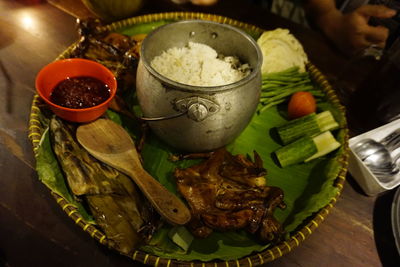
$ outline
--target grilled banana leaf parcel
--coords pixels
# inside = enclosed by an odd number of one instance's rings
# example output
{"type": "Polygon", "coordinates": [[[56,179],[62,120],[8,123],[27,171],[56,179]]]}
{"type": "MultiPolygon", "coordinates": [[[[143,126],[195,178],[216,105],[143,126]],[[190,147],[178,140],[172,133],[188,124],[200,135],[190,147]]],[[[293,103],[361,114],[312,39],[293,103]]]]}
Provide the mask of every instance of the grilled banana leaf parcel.
{"type": "Polygon", "coordinates": [[[75,139],[73,133],[75,129],[69,124],[53,116],[50,122],[50,135],[54,152],[64,172],[66,179],[71,190],[76,197],[82,197],[86,202],[96,222],[106,235],[110,246],[124,254],[130,254],[141,244],[149,240],[155,230],[155,223],[158,215],[155,213],[150,204],[143,196],[136,186],[127,176],[98,161],[79,145],[75,139]]]}

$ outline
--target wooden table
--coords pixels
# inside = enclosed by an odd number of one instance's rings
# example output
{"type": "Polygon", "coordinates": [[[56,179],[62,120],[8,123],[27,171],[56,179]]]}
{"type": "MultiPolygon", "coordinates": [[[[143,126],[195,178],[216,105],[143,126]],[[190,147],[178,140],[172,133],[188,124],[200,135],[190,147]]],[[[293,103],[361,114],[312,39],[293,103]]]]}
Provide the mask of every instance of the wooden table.
{"type": "MultiPolygon", "coordinates": [[[[81,16],[87,13],[76,0],[52,1],[53,5],[42,2],[35,4],[28,4],[33,1],[10,1],[0,0],[0,98],[1,102],[0,135],[0,266],[139,266],[139,264],[119,255],[100,245],[75,225],[57,205],[47,189],[37,178],[31,145],[27,137],[27,128],[32,98],[34,94],[34,80],[37,73],[43,66],[53,60],[68,46],[77,39],[74,17],[64,11],[81,16]],[[69,4],[63,11],[54,6],[62,7],[65,3],[69,4]]],[[[329,216],[306,241],[293,251],[265,266],[399,266],[400,262],[392,234],[390,219],[390,210],[394,191],[387,192],[377,197],[366,197],[349,174],[343,193],[329,216]]],[[[168,1],[153,1],[152,6],[146,6],[140,13],[179,10],[192,10],[219,14],[257,25],[266,29],[281,27],[288,27],[303,44],[312,62],[331,79],[335,79],[347,60],[331,47],[320,34],[292,23],[244,2],[246,1],[224,1],[212,8],[171,5],[168,1]]],[[[349,83],[357,81],[357,76],[353,76],[349,83]]]]}

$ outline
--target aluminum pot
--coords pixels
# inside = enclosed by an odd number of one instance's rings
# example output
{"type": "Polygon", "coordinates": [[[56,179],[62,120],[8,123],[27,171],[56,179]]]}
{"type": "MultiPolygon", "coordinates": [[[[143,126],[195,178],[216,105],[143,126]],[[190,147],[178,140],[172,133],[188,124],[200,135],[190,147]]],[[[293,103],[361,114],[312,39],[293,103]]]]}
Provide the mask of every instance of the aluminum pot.
{"type": "Polygon", "coordinates": [[[262,54],[256,42],[244,32],[234,27],[224,24],[209,21],[195,20],[186,20],[162,26],[151,33],[144,39],[141,48],[141,56],[137,72],[137,96],[144,116],[149,122],[149,126],[156,135],[170,145],[178,149],[190,152],[210,151],[228,144],[234,140],[247,126],[256,110],[259,101],[261,89],[261,74],[262,54]],[[225,56],[237,56],[242,63],[248,63],[252,69],[251,73],[241,80],[230,84],[219,86],[195,86],[187,85],[170,80],[153,69],[150,64],[153,58],[172,47],[185,47],[189,41],[206,44],[225,56]]]}

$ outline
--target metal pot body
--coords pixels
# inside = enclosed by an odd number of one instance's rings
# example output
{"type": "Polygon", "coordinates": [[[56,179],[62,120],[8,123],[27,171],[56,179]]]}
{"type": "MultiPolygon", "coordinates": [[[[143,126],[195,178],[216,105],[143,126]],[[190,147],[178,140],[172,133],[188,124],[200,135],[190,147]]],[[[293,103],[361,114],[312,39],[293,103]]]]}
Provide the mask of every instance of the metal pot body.
{"type": "Polygon", "coordinates": [[[190,152],[210,151],[228,144],[234,140],[247,126],[256,110],[260,98],[261,82],[261,74],[260,69],[262,61],[262,55],[255,41],[245,33],[231,26],[213,22],[192,20],[173,23],[159,28],[146,37],[142,44],[140,61],[137,72],[137,95],[144,117],[153,118],[161,117],[166,119],[150,121],[149,125],[153,132],[168,144],[178,149],[190,152]],[[249,63],[253,71],[249,75],[238,82],[222,86],[208,87],[191,86],[175,82],[166,78],[155,71],[150,65],[151,60],[169,48],[186,46],[189,41],[201,43],[211,46],[218,52],[226,56],[237,56],[242,63],[249,63]]]}

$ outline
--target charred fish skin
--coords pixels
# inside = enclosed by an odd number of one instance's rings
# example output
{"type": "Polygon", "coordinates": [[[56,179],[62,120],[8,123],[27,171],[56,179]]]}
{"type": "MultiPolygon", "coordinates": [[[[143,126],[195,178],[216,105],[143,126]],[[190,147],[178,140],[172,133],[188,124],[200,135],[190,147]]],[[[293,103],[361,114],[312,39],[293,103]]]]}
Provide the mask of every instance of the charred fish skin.
{"type": "Polygon", "coordinates": [[[50,122],[50,131],[53,149],[57,159],[61,166],[68,184],[74,194],[77,193],[80,195],[74,195],[86,201],[93,216],[96,222],[104,232],[107,238],[107,244],[121,253],[126,254],[130,254],[141,244],[146,241],[151,237],[145,235],[151,235],[157,226],[158,218],[151,206],[138,189],[127,176],[106,165],[101,163],[95,159],[85,150],[78,144],[69,128],[69,124],[60,119],[53,117],[50,122]]]}
{"type": "MultiPolygon", "coordinates": [[[[266,174],[262,161],[258,154],[254,151],[254,162],[242,155],[233,156],[224,147],[206,155],[206,160],[200,163],[185,169],[175,169],[174,174],[178,190],[188,203],[192,214],[192,219],[188,227],[195,236],[203,238],[208,236],[213,230],[224,231],[243,229],[255,235],[263,242],[275,242],[281,239],[284,233],[282,226],[273,216],[276,207],[284,208],[283,191],[279,188],[253,183],[253,178],[257,179],[266,174]]],[[[195,157],[200,156],[196,153],[195,157]]]]}

